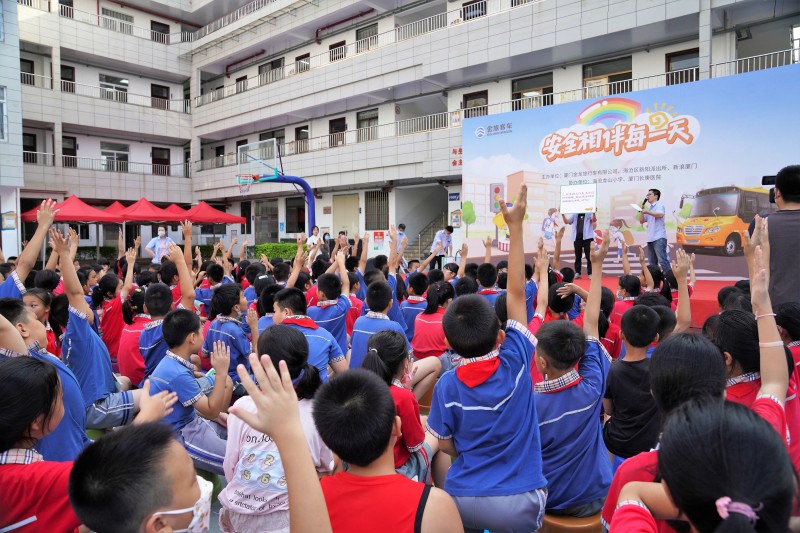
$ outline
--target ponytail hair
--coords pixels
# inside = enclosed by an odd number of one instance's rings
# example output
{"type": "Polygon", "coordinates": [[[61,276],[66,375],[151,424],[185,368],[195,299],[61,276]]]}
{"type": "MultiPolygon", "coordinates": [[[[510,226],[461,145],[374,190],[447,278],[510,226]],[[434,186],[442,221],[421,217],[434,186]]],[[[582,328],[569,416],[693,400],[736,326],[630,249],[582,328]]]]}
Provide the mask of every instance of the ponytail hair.
{"type": "Polygon", "coordinates": [[[134,323],[134,318],[136,315],[144,312],[145,289],[137,288],[131,291],[129,297],[122,303],[122,309],[123,319],[125,323],[130,325],[134,323]]]}
{"type": "Polygon", "coordinates": [[[647,267],[650,271],[654,281],[654,290],[656,290],[670,302],[673,300],[672,293],[673,289],[677,290],[677,281],[672,270],[662,271],[655,265],[648,265],[647,267]]]}
{"type": "Polygon", "coordinates": [[[427,292],[427,305],[422,314],[433,314],[449,300],[453,300],[455,293],[453,286],[449,282],[443,281],[439,281],[429,286],[427,292]]]}
{"type": "Polygon", "coordinates": [[[296,329],[285,325],[273,325],[262,332],[258,339],[257,347],[260,355],[268,355],[277,369],[279,361],[285,361],[297,395],[298,399],[312,399],[322,383],[318,369],[312,365],[308,363],[309,347],[305,335],[296,329]]]}
{"type": "Polygon", "coordinates": [[[398,373],[401,366],[408,358],[407,340],[401,333],[391,330],[382,330],[369,337],[368,351],[362,363],[361,367],[374,373],[389,385],[398,373]]]}
{"type": "Polygon", "coordinates": [[[91,297],[92,299],[92,307],[96,309],[102,305],[105,298],[113,298],[122,279],[114,273],[108,272],[99,280],[98,284],[93,289],[91,297]]]}

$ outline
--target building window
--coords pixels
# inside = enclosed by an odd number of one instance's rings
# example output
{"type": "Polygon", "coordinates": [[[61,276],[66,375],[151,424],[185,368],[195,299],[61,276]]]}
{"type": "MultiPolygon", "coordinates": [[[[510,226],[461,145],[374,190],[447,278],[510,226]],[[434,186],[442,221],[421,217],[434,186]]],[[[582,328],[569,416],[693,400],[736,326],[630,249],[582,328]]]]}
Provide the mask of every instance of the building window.
{"type": "Polygon", "coordinates": [[[151,151],[152,174],[166,176],[170,175],[170,149],[153,147],[151,151]]]}
{"type": "Polygon", "coordinates": [[[363,142],[378,139],[378,108],[358,112],[357,114],[358,142],[363,142]]]}
{"type": "Polygon", "coordinates": [[[239,148],[248,144],[248,139],[240,139],[242,140],[237,140],[235,144],[237,157],[240,164],[248,162],[248,156],[244,153],[240,154],[239,148]]]}
{"type": "Polygon", "coordinates": [[[76,137],[68,136],[62,136],[62,167],[74,168],[77,167],[77,141],[76,137]]]}
{"type": "Polygon", "coordinates": [[[8,140],[7,127],[8,129],[7,120],[6,92],[6,86],[0,86],[0,142],[7,142],[8,140]]]}
{"type": "Polygon", "coordinates": [[[302,153],[308,151],[309,143],[309,125],[303,125],[295,128],[295,153],[302,153]]]}
{"type": "Polygon", "coordinates": [[[632,91],[632,59],[630,55],[626,57],[583,66],[584,87],[585,97],[590,98],[601,97],[632,91]]]}
{"type": "Polygon", "coordinates": [[[243,92],[247,90],[248,82],[248,78],[246,75],[236,78],[235,83],[236,94],[237,93],[243,92]]]}
{"type": "Polygon", "coordinates": [[[87,240],[90,238],[89,233],[89,224],[69,224],[69,227],[77,232],[80,240],[87,240]]]}
{"type": "Polygon", "coordinates": [[[115,100],[121,102],[127,102],[127,96],[129,81],[127,78],[103,74],[99,74],[99,81],[101,90],[100,93],[102,98],[110,100],[115,100]]]}
{"type": "Polygon", "coordinates": [[[297,73],[309,71],[310,67],[310,53],[306,53],[295,58],[295,69],[297,73]]]}
{"type": "Polygon", "coordinates": [[[169,109],[170,87],[156,84],[151,84],[151,107],[162,109],[169,109]]]}
{"type": "Polygon", "coordinates": [[[34,61],[27,59],[20,59],[20,63],[21,83],[24,85],[35,85],[35,74],[34,61]]]}
{"type": "Polygon", "coordinates": [[[368,26],[361,28],[356,31],[356,52],[361,53],[369,50],[377,46],[378,42],[378,24],[375,23],[368,26]]]}
{"type": "Polygon", "coordinates": [[[290,198],[286,198],[286,233],[300,233],[305,231],[306,204],[304,197],[292,197],[290,198]]]}
{"type": "Polygon", "coordinates": [[[132,34],[134,18],[132,16],[105,8],[102,8],[102,26],[109,30],[126,34],[132,34]]]}
{"type": "Polygon", "coordinates": [[[552,73],[545,74],[518,79],[512,81],[512,109],[517,110],[538,107],[553,104],[553,77],[552,73]]]}
{"type": "Polygon", "coordinates": [[[463,95],[462,107],[464,110],[464,117],[469,118],[487,115],[488,113],[488,91],[482,91],[463,95]]]}
{"type": "Polygon", "coordinates": [[[151,21],[151,39],[154,41],[165,44],[169,43],[170,26],[166,24],[156,21],[151,21]]]}
{"type": "Polygon", "coordinates": [[[340,145],[345,144],[346,139],[345,139],[347,127],[346,118],[342,117],[340,118],[329,120],[329,147],[339,146],[340,145]]]}
{"type": "Polygon", "coordinates": [[[246,220],[245,224],[241,224],[240,232],[243,234],[248,235],[252,233],[252,202],[246,201],[241,203],[240,211],[242,218],[243,216],[246,220]]]}
{"type": "Polygon", "coordinates": [[[37,163],[37,138],[35,134],[29,133],[23,133],[22,136],[23,160],[24,163],[35,164],[37,163]]]}
{"type": "Polygon", "coordinates": [[[278,80],[284,78],[284,58],[280,57],[263,64],[259,65],[259,73],[260,83],[270,83],[278,80]]]}
{"type": "Polygon", "coordinates": [[[389,229],[389,193],[384,191],[365,191],[365,229],[368,231],[377,231],[389,229]]]}
{"type": "Polygon", "coordinates": [[[793,62],[800,62],[800,25],[796,25],[792,27],[791,42],[791,47],[793,50],[793,62]]]}
{"type": "Polygon", "coordinates": [[[4,42],[4,19],[3,6],[2,2],[0,2],[0,42],[4,42]]]}
{"type": "Polygon", "coordinates": [[[346,41],[341,41],[336,43],[329,45],[329,61],[332,62],[338,61],[343,59],[346,57],[347,53],[346,41]]]}
{"type": "Polygon", "coordinates": [[[61,67],[61,92],[74,93],[75,91],[75,67],[62,64],[61,67]]]}
{"type": "Polygon", "coordinates": [[[694,49],[668,54],[665,57],[667,74],[666,79],[667,85],[671,85],[697,81],[699,78],[699,49],[694,49]]]}
{"type": "Polygon", "coordinates": [[[276,160],[281,152],[282,154],[285,141],[285,129],[281,128],[276,130],[261,133],[259,136],[259,141],[264,141],[274,139],[276,144],[273,147],[272,143],[264,143],[259,146],[260,156],[259,154],[260,159],[266,161],[271,166],[275,166],[276,160]]]}
{"type": "Polygon", "coordinates": [[[101,142],[101,150],[102,170],[118,172],[128,172],[129,152],[129,145],[110,142],[101,142]]]}
{"type": "Polygon", "coordinates": [[[462,16],[461,18],[465,21],[485,16],[487,13],[487,4],[486,0],[474,0],[474,1],[463,3],[461,12],[462,16]]]}

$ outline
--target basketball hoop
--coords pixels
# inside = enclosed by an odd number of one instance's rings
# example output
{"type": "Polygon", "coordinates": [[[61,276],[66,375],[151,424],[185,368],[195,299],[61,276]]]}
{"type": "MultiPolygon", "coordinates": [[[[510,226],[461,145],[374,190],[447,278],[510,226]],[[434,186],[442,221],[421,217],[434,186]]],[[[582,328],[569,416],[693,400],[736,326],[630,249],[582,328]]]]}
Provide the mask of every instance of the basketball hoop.
{"type": "Polygon", "coordinates": [[[252,184],[258,179],[258,175],[244,174],[238,174],[237,177],[237,182],[239,189],[240,194],[245,194],[249,192],[252,184]]]}

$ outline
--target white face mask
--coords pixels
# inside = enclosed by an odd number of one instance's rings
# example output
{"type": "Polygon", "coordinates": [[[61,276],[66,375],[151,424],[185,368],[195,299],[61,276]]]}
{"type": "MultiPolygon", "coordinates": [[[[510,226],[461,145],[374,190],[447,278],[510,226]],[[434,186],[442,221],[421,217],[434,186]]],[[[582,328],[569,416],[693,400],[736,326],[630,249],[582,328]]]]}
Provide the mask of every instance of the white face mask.
{"type": "Polygon", "coordinates": [[[166,234],[165,230],[159,230],[158,233],[159,237],[164,237],[166,234]]]}
{"type": "Polygon", "coordinates": [[[200,497],[191,508],[154,513],[157,515],[179,515],[191,512],[193,516],[189,525],[186,529],[178,530],[173,530],[173,533],[200,533],[208,531],[210,527],[211,505],[211,500],[213,488],[213,484],[209,481],[197,476],[197,481],[200,488],[200,497]]]}

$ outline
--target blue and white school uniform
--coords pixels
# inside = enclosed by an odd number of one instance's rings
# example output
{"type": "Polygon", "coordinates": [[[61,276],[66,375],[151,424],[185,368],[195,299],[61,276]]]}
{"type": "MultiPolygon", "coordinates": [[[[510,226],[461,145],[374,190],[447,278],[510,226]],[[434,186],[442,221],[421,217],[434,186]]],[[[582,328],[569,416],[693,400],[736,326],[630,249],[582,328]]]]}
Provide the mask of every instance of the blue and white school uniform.
{"type": "MultiPolygon", "coordinates": [[[[364,316],[358,318],[354,323],[353,332],[351,339],[351,345],[350,368],[359,368],[367,354],[369,338],[377,332],[387,330],[396,331],[405,337],[405,332],[401,326],[389,318],[386,314],[370,311],[364,316]]],[[[411,347],[406,338],[407,348],[410,353],[411,347]]]]}
{"type": "Polygon", "coordinates": [[[20,279],[17,272],[13,271],[0,285],[0,298],[6,298],[4,297],[21,299],[27,290],[25,287],[23,280],[20,279]]]}
{"type": "Polygon", "coordinates": [[[248,306],[256,301],[257,301],[258,296],[255,291],[254,287],[252,285],[244,289],[243,292],[248,304],[248,306]]]}
{"type": "Polygon", "coordinates": [[[70,305],[68,311],[70,316],[64,334],[62,346],[62,357],[64,362],[72,371],[80,385],[86,411],[86,428],[103,429],[125,425],[131,422],[134,416],[134,403],[131,391],[117,392],[117,384],[113,374],[108,350],[102,340],[91,327],[85,314],[70,305]]]}
{"type": "Polygon", "coordinates": [[[345,295],[341,295],[335,300],[319,301],[316,306],[309,307],[306,314],[319,326],[327,330],[336,340],[342,352],[346,353],[348,349],[346,325],[346,317],[351,305],[349,297],[345,295]]]}
{"type": "Polygon", "coordinates": [[[541,440],[542,470],[548,481],[547,508],[563,511],[590,504],[601,509],[612,479],[612,470],[602,435],[601,410],[611,358],[600,342],[594,338],[588,338],[586,351],[579,362],[577,372],[574,368],[557,380],[545,380],[534,387],[541,440]]]}
{"type": "Polygon", "coordinates": [[[258,335],[260,336],[263,331],[275,324],[273,319],[274,313],[268,313],[263,316],[259,318],[257,327],[258,329],[258,335]]]}
{"type": "Polygon", "coordinates": [[[230,364],[228,373],[235,384],[241,383],[236,369],[239,364],[243,364],[250,374],[249,355],[251,351],[251,343],[247,335],[242,328],[242,324],[238,319],[219,315],[211,324],[205,337],[202,347],[202,354],[206,357],[210,357],[215,341],[222,341],[230,348],[230,364]]]}
{"type": "Polygon", "coordinates": [[[139,349],[145,363],[145,378],[152,374],[157,366],[166,354],[168,347],[164,339],[162,326],[163,324],[163,319],[149,321],[145,326],[140,335],[139,342],[139,349]]]}
{"type": "Polygon", "coordinates": [[[538,293],[538,287],[535,281],[532,279],[526,282],[525,286],[526,308],[527,319],[527,323],[530,323],[534,316],[535,310],[535,305],[538,293]]]}
{"type": "Polygon", "coordinates": [[[282,324],[296,329],[302,333],[306,338],[309,348],[308,363],[316,367],[323,382],[328,381],[328,364],[344,360],[346,359],[346,355],[342,351],[335,338],[325,329],[318,326],[310,317],[306,316],[297,315],[283,319],[282,324]]]}
{"type": "MultiPolygon", "coordinates": [[[[388,315],[389,319],[395,322],[401,326],[404,334],[409,339],[411,338],[408,333],[408,326],[405,320],[401,309],[396,297],[396,291],[397,283],[394,276],[391,276],[387,282],[392,290],[392,301],[393,303],[389,310],[388,315]]],[[[366,315],[367,313],[371,311],[365,300],[362,309],[362,316],[366,315]]]]}
{"type": "Polygon", "coordinates": [[[430,414],[427,420],[428,431],[441,440],[452,439],[458,456],[448,473],[445,489],[454,498],[466,528],[476,529],[534,531],[540,528],[544,512],[547,482],[542,470],[541,447],[537,414],[530,376],[531,357],[535,349],[536,339],[523,324],[509,319],[506,328],[506,339],[499,349],[480,357],[463,359],[459,367],[442,375],[434,390],[430,414]]]}
{"type": "Polygon", "coordinates": [[[197,414],[194,404],[202,398],[204,394],[194,377],[195,365],[170,351],[168,351],[151,376],[151,395],[165,390],[176,393],[178,401],[173,407],[173,411],[162,420],[171,425],[180,436],[180,440],[194,462],[196,467],[220,475],[224,475],[223,467],[226,445],[227,432],[223,427],[213,421],[207,420],[197,414]]]}
{"type": "Polygon", "coordinates": [[[476,293],[483,297],[490,303],[493,308],[496,301],[500,294],[500,292],[494,289],[488,289],[482,288],[476,293]]]}
{"type": "Polygon", "coordinates": [[[426,309],[427,305],[427,300],[423,297],[410,295],[407,300],[400,304],[401,311],[407,328],[407,339],[412,340],[414,335],[415,329],[414,329],[416,318],[420,313],[426,309]]]}

